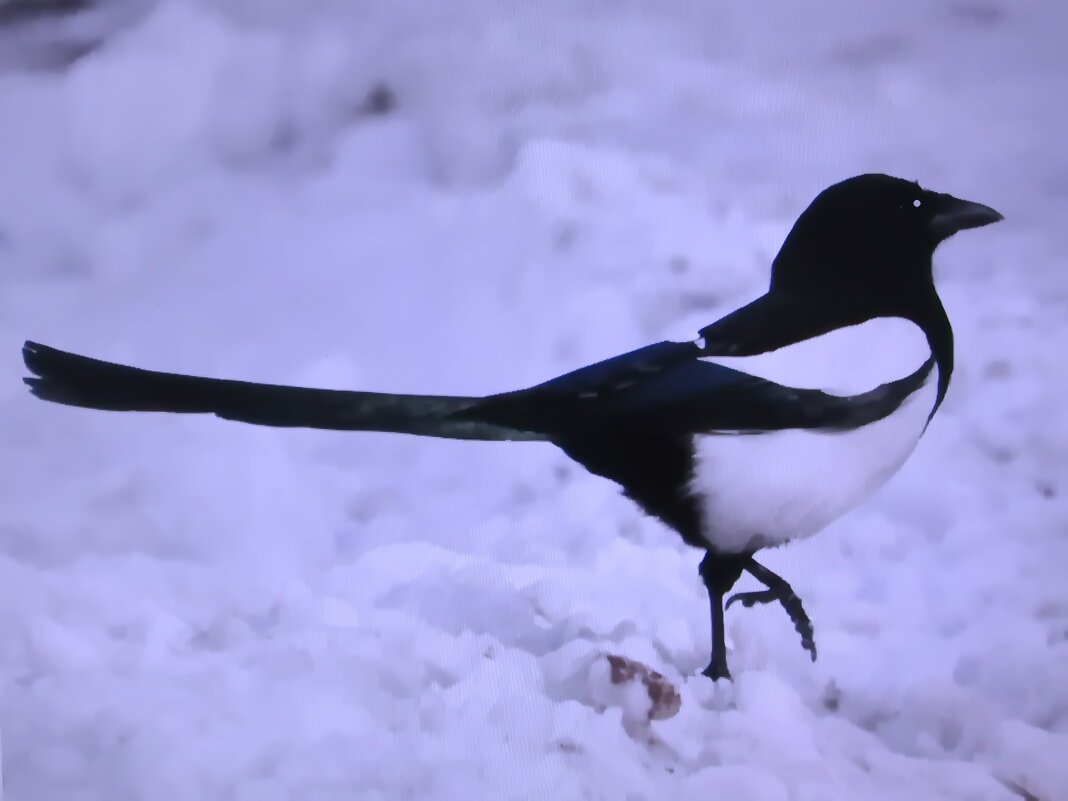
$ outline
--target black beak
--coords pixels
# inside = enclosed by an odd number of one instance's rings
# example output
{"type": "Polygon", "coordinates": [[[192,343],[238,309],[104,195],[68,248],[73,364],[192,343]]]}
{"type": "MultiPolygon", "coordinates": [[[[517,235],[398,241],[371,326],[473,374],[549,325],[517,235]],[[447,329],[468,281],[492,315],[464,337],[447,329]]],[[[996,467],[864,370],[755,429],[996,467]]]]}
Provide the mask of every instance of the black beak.
{"type": "Polygon", "coordinates": [[[988,206],[956,198],[950,195],[939,195],[938,207],[929,222],[930,228],[937,241],[941,241],[960,231],[980,227],[1003,220],[1003,215],[988,206]]]}

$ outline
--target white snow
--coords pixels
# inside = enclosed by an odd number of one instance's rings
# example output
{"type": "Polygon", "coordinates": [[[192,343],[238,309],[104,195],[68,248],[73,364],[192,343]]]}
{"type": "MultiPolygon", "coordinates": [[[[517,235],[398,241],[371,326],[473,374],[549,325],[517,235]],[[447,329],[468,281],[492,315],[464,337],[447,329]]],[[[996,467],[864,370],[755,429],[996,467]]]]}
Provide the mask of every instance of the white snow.
{"type": "Polygon", "coordinates": [[[474,798],[999,800],[1068,798],[1068,411],[1063,346],[1068,340],[1068,151],[1064,150],[1067,11],[1056,0],[870,3],[538,2],[169,1],[87,21],[0,28],[0,720],[5,798],[30,801],[474,798]],[[905,468],[874,498],[811,540],[764,554],[807,603],[821,657],[812,665],[779,608],[728,612],[733,686],[708,682],[708,604],[695,572],[699,555],[550,446],[438,441],[388,435],[269,430],[202,418],[97,413],[39,403],[20,384],[22,339],[158,369],[267,381],[436,393],[483,393],[519,387],[662,338],[692,339],[704,324],[762,291],[775,250],[796,214],[823,186],[867,170],[889,172],[999,209],[1006,222],[956,237],[939,250],[936,273],[957,335],[957,369],[947,402],[905,468]],[[605,653],[636,659],[677,685],[680,712],[641,731],[630,725],[643,699],[606,689],[605,653]],[[372,113],[386,86],[394,108],[372,113]]]}

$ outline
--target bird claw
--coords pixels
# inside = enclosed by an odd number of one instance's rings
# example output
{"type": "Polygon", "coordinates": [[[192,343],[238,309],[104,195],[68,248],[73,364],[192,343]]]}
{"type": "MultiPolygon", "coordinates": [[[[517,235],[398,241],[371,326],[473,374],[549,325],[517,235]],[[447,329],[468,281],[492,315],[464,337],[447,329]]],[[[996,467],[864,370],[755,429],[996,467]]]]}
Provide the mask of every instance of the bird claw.
{"type": "Polygon", "coordinates": [[[802,646],[810,655],[812,662],[816,661],[817,653],[814,641],[814,628],[810,619],[804,609],[802,602],[788,582],[750,558],[745,570],[766,586],[766,590],[733,594],[728,600],[724,609],[729,608],[733,602],[740,601],[744,607],[749,608],[757,604],[763,604],[778,601],[787,613],[796,630],[801,637],[802,646]]]}
{"type": "Polygon", "coordinates": [[[735,593],[728,598],[725,605],[725,610],[730,608],[731,605],[736,602],[741,602],[744,608],[750,608],[757,604],[765,604],[774,602],[779,600],[779,596],[773,590],[758,591],[735,593]]]}

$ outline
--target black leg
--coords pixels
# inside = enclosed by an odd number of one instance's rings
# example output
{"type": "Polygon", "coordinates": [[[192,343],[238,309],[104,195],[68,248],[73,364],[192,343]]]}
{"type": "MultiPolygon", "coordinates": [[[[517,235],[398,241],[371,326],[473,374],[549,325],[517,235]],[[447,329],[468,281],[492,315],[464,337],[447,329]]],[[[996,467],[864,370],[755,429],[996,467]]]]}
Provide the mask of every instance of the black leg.
{"type": "Polygon", "coordinates": [[[724,596],[735,584],[745,566],[744,558],[736,555],[718,555],[709,551],[701,561],[699,571],[708,592],[711,612],[711,661],[702,673],[715,681],[722,678],[731,679],[727,663],[724,624],[724,596]]]}
{"type": "Polygon", "coordinates": [[[814,640],[814,628],[804,609],[801,601],[788,582],[748,556],[743,568],[769,589],[762,591],[739,593],[731,596],[726,603],[726,608],[736,601],[740,601],[747,609],[758,603],[762,604],[778,601],[787,612],[802,640],[802,645],[810,654],[812,661],[816,660],[817,655],[814,640]]]}

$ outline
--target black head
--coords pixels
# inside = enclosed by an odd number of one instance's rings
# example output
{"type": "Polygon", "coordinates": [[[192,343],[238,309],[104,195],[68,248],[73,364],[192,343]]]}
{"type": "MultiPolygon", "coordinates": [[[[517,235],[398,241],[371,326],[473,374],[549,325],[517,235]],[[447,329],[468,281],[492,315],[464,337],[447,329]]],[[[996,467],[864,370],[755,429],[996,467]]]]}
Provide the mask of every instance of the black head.
{"type": "Polygon", "coordinates": [[[952,368],[952,330],[932,280],[932,256],[938,244],[959,231],[1000,221],[1003,217],[992,208],[921,188],[918,183],[879,174],[866,174],[842,181],[821,192],[796,221],[773,264],[770,288],[766,294],[701,330],[700,353],[710,356],[747,356],[771,351],[846,326],[855,325],[879,316],[896,316],[912,320],[925,331],[939,365],[939,402],[944,395],[952,368]]]}
{"type": "Polygon", "coordinates": [[[827,188],[816,197],[795,223],[773,264],[771,289],[821,292],[843,290],[849,295],[905,291],[932,283],[931,268],[932,255],[938,244],[959,231],[1003,220],[1002,215],[989,207],[922,188],[918,183],[879,174],[868,174],[851,178],[827,188]]]}

